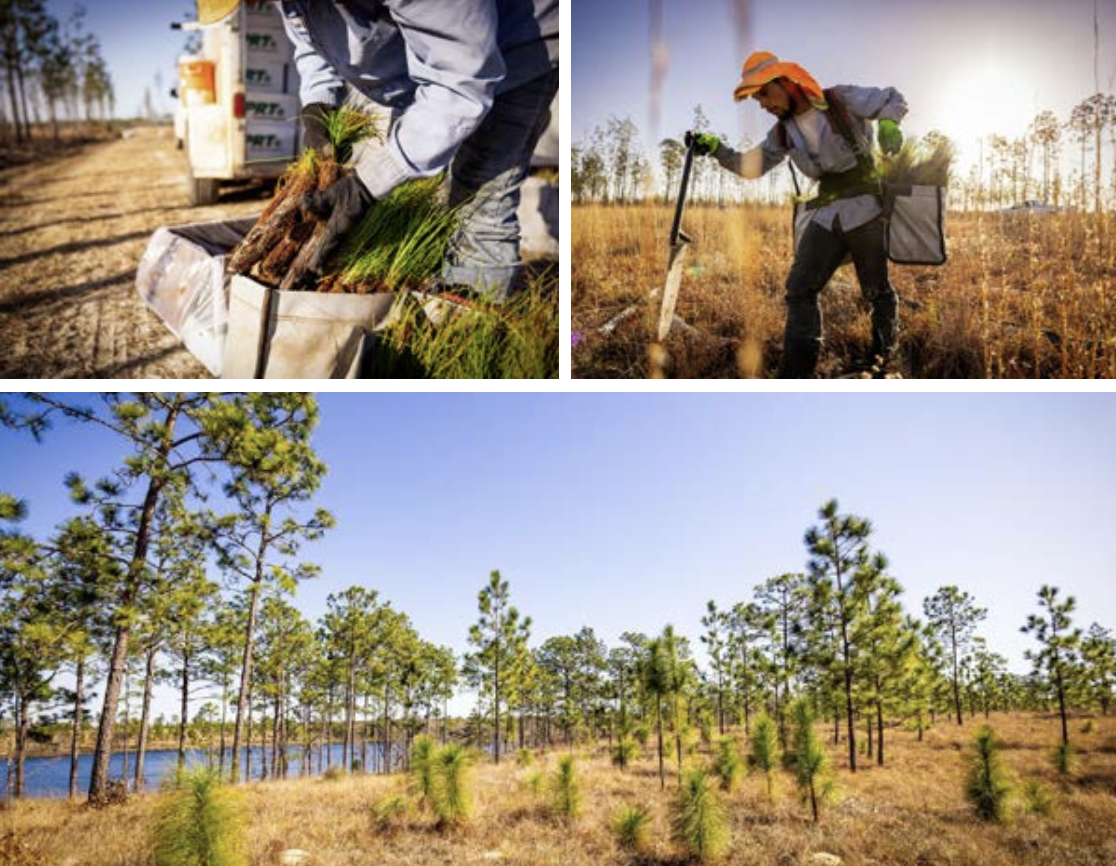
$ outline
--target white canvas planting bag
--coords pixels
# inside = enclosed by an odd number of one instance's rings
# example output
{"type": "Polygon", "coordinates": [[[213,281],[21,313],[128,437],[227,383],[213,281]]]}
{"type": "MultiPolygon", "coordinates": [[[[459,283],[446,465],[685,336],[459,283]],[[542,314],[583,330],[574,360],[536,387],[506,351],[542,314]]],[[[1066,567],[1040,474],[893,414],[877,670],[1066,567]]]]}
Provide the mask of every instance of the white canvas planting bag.
{"type": "Polygon", "coordinates": [[[943,265],[947,258],[943,226],[945,210],[945,188],[938,186],[908,185],[888,185],[888,197],[891,204],[887,236],[889,260],[897,264],[943,265]]]}

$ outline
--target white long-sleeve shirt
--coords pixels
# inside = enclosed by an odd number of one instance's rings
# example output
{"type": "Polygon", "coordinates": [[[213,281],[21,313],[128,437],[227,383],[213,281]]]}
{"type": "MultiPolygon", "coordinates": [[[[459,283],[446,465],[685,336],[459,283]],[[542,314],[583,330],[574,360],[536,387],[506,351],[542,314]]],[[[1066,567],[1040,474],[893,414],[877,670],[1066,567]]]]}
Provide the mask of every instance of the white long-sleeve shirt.
{"type": "Polygon", "coordinates": [[[357,174],[376,198],[382,198],[404,180],[436,174],[447,165],[461,144],[478,128],[497,94],[547,74],[558,62],[558,0],[297,0],[279,3],[301,80],[300,97],[303,104],[318,102],[336,107],[341,104],[348,85],[375,103],[391,108],[396,116],[386,143],[362,143],[353,152],[357,174]]]}
{"type": "MultiPolygon", "coordinates": [[[[843,173],[857,167],[857,155],[820,110],[812,109],[785,122],[786,146],[776,123],[760,144],[742,153],[722,144],[714,156],[722,166],[746,178],[756,179],[779,165],[788,157],[805,176],[818,180],[823,174],[843,173]]],[[[839,85],[832,89],[851,120],[853,136],[860,141],[865,153],[871,153],[872,128],[870,121],[884,119],[900,122],[907,113],[907,105],[902,94],[893,88],[876,88],[839,85]]],[[[837,200],[814,210],[813,219],[829,231],[838,215],[843,229],[852,230],[879,216],[882,210],[876,196],[864,195],[837,200]]]]}

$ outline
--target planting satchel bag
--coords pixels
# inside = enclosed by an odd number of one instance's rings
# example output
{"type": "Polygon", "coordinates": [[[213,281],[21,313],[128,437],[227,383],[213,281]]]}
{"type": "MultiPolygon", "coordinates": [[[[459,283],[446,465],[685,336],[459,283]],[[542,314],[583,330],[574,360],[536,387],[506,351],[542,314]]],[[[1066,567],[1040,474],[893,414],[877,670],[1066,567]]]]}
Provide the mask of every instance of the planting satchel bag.
{"type": "MultiPolygon", "coordinates": [[[[947,260],[944,231],[945,187],[940,186],[880,183],[885,228],[885,241],[889,260],[900,265],[943,265],[947,260]]],[[[843,105],[832,89],[826,89],[825,94],[831,110],[824,113],[832,128],[842,136],[857,156],[861,171],[871,170],[870,159],[852,133],[851,123],[843,105]]],[[[793,235],[796,254],[802,236],[820,202],[816,198],[809,201],[795,201],[793,209],[793,235]]],[[[801,196],[796,172],[792,164],[788,161],[797,196],[801,196]]],[[[779,133],[783,146],[787,144],[786,131],[780,122],[779,133]]],[[[847,255],[844,264],[851,259],[847,255]]]]}

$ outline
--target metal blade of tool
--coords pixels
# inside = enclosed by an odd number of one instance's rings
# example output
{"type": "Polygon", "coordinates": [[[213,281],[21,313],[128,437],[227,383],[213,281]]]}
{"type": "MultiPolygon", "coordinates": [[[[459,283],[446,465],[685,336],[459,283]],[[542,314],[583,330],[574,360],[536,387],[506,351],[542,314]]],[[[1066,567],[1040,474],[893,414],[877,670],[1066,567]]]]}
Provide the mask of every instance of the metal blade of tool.
{"type": "Polygon", "coordinates": [[[691,239],[680,229],[694,153],[692,141],[687,147],[670,237],[670,254],[667,278],[664,288],[659,318],[657,340],[663,341],[670,331],[684,267],[685,257],[691,239]]]}

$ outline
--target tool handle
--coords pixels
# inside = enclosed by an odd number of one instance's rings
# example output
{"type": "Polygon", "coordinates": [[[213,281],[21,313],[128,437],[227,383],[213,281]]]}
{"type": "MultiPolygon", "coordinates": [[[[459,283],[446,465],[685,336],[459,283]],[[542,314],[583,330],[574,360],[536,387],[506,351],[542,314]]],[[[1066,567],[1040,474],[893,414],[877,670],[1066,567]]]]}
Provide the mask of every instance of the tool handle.
{"type": "Polygon", "coordinates": [[[681,233],[681,223],[694,153],[694,142],[692,138],[687,146],[679,189],[670,237],[670,243],[672,247],[677,244],[681,233]]]}

